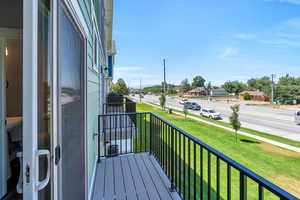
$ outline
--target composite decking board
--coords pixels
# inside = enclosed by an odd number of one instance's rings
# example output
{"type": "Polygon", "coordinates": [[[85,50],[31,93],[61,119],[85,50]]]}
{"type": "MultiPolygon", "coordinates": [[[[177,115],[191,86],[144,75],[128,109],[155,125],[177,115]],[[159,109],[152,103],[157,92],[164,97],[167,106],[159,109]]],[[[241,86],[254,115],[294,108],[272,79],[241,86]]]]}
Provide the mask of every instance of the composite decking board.
{"type": "Polygon", "coordinates": [[[105,161],[104,160],[101,162],[104,162],[103,164],[98,164],[97,167],[95,183],[94,188],[94,195],[93,193],[94,200],[102,200],[102,198],[104,193],[104,189],[105,181],[104,183],[105,172],[105,161]]]}
{"type": "Polygon", "coordinates": [[[115,187],[114,180],[114,173],[113,162],[113,158],[109,158],[105,160],[106,167],[105,174],[105,187],[104,194],[105,200],[108,199],[114,199],[115,193],[114,189],[115,191],[114,185],[115,187]]]}
{"type": "MultiPolygon", "coordinates": [[[[168,177],[162,169],[158,162],[157,161],[152,155],[149,159],[149,160],[152,164],[155,169],[158,173],[160,177],[161,181],[162,180],[164,184],[165,185],[169,188],[171,187],[171,183],[169,179],[168,178],[168,177]]],[[[170,193],[172,197],[172,199],[177,200],[181,199],[178,194],[179,193],[173,192],[171,193],[170,193]]]]}
{"type": "Polygon", "coordinates": [[[114,165],[114,173],[115,191],[115,195],[117,199],[126,199],[125,185],[124,180],[123,174],[120,157],[115,158],[117,159],[113,159],[114,165]]]}
{"type": "Polygon", "coordinates": [[[121,165],[123,170],[123,174],[125,186],[125,190],[127,195],[127,199],[133,200],[137,200],[137,198],[136,189],[134,184],[132,175],[127,158],[126,156],[122,156],[121,158],[120,156],[121,161],[121,165]]]}
{"type": "Polygon", "coordinates": [[[147,191],[145,187],[145,185],[143,181],[138,168],[136,164],[135,160],[133,156],[128,156],[127,158],[129,162],[129,164],[132,174],[133,180],[135,184],[136,189],[138,197],[138,199],[145,200],[149,199],[149,196],[147,191]]]}
{"type": "Polygon", "coordinates": [[[152,156],[147,153],[142,153],[140,154],[129,154],[110,158],[102,159],[97,168],[95,184],[93,194],[93,200],[160,200],[169,200],[176,199],[173,193],[171,194],[169,190],[170,183],[166,176],[153,156],[152,156]]]}
{"type": "Polygon", "coordinates": [[[144,180],[145,187],[148,192],[150,200],[151,199],[161,199],[159,194],[158,193],[157,189],[154,184],[151,178],[147,168],[146,167],[142,159],[142,154],[138,154],[134,157],[137,164],[137,166],[139,169],[139,171],[143,180],[144,180]]]}
{"type": "Polygon", "coordinates": [[[169,188],[164,183],[161,179],[158,172],[157,171],[153,166],[153,165],[149,159],[149,156],[145,154],[143,154],[141,155],[144,163],[148,170],[153,181],[155,181],[156,187],[161,198],[161,199],[166,200],[171,200],[172,198],[171,194],[170,196],[169,188]]]}

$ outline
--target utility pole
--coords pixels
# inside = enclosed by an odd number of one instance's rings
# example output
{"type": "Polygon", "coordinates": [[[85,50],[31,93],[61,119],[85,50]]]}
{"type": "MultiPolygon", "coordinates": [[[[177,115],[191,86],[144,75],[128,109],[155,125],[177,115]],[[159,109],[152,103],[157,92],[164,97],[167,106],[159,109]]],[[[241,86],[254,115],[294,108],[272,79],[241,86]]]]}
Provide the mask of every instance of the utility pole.
{"type": "Polygon", "coordinates": [[[140,91],[139,98],[141,103],[141,94],[142,96],[141,92],[142,94],[141,83],[141,77],[140,80],[140,91]]]}
{"type": "Polygon", "coordinates": [[[163,60],[164,74],[164,85],[163,90],[165,96],[166,94],[166,62],[164,58],[163,60]]]}
{"type": "Polygon", "coordinates": [[[271,74],[272,85],[271,88],[271,104],[275,103],[274,102],[274,82],[275,74],[271,74]]]}

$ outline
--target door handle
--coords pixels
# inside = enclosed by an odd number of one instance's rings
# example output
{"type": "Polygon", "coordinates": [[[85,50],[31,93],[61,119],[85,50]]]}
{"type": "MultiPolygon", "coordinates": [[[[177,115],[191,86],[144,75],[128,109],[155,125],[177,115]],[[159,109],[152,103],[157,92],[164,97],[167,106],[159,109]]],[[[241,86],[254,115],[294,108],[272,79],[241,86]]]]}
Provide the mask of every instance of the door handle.
{"type": "MultiPolygon", "coordinates": [[[[50,151],[45,149],[41,150],[38,150],[37,160],[39,160],[39,157],[42,156],[46,156],[47,160],[47,171],[45,179],[41,181],[38,180],[37,187],[38,191],[41,190],[46,187],[50,180],[50,151]]],[[[39,169],[39,164],[38,166],[39,161],[38,163],[37,161],[37,169],[39,169]]]]}

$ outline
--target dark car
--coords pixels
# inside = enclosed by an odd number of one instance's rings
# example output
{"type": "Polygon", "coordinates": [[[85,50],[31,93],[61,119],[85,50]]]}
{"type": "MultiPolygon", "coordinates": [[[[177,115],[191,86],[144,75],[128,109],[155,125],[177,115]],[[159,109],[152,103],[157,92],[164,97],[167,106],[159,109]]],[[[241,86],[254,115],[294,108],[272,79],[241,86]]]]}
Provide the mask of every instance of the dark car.
{"type": "Polygon", "coordinates": [[[187,101],[183,104],[187,109],[192,109],[192,107],[193,107],[191,102],[187,101]]]}
{"type": "Polygon", "coordinates": [[[201,106],[197,103],[195,102],[193,102],[191,103],[192,107],[191,109],[194,110],[201,110],[201,106]]]}
{"type": "Polygon", "coordinates": [[[185,102],[184,105],[189,109],[196,110],[200,110],[201,108],[202,107],[198,104],[194,102],[185,102]]]}

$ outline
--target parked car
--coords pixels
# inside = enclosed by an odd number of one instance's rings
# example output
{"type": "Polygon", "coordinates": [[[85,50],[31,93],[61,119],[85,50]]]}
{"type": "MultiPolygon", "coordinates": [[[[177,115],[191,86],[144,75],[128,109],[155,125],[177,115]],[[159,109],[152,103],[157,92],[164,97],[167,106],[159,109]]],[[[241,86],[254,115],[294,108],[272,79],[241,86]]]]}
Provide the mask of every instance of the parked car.
{"type": "Polygon", "coordinates": [[[300,124],[300,110],[297,110],[295,113],[295,122],[298,124],[300,124]]]}
{"type": "Polygon", "coordinates": [[[193,105],[192,107],[192,102],[186,101],[186,103],[185,101],[183,105],[186,106],[187,109],[192,109],[193,105]]]}
{"type": "Polygon", "coordinates": [[[186,99],[181,99],[179,102],[179,104],[183,104],[181,105],[185,104],[185,102],[189,101],[186,99]]]}
{"type": "Polygon", "coordinates": [[[217,120],[215,119],[221,119],[221,114],[212,109],[205,109],[205,108],[201,110],[200,115],[204,117],[208,117],[209,118],[217,120]]]}
{"type": "Polygon", "coordinates": [[[201,110],[201,106],[197,103],[195,102],[191,102],[192,108],[190,109],[195,110],[201,110]]]}

